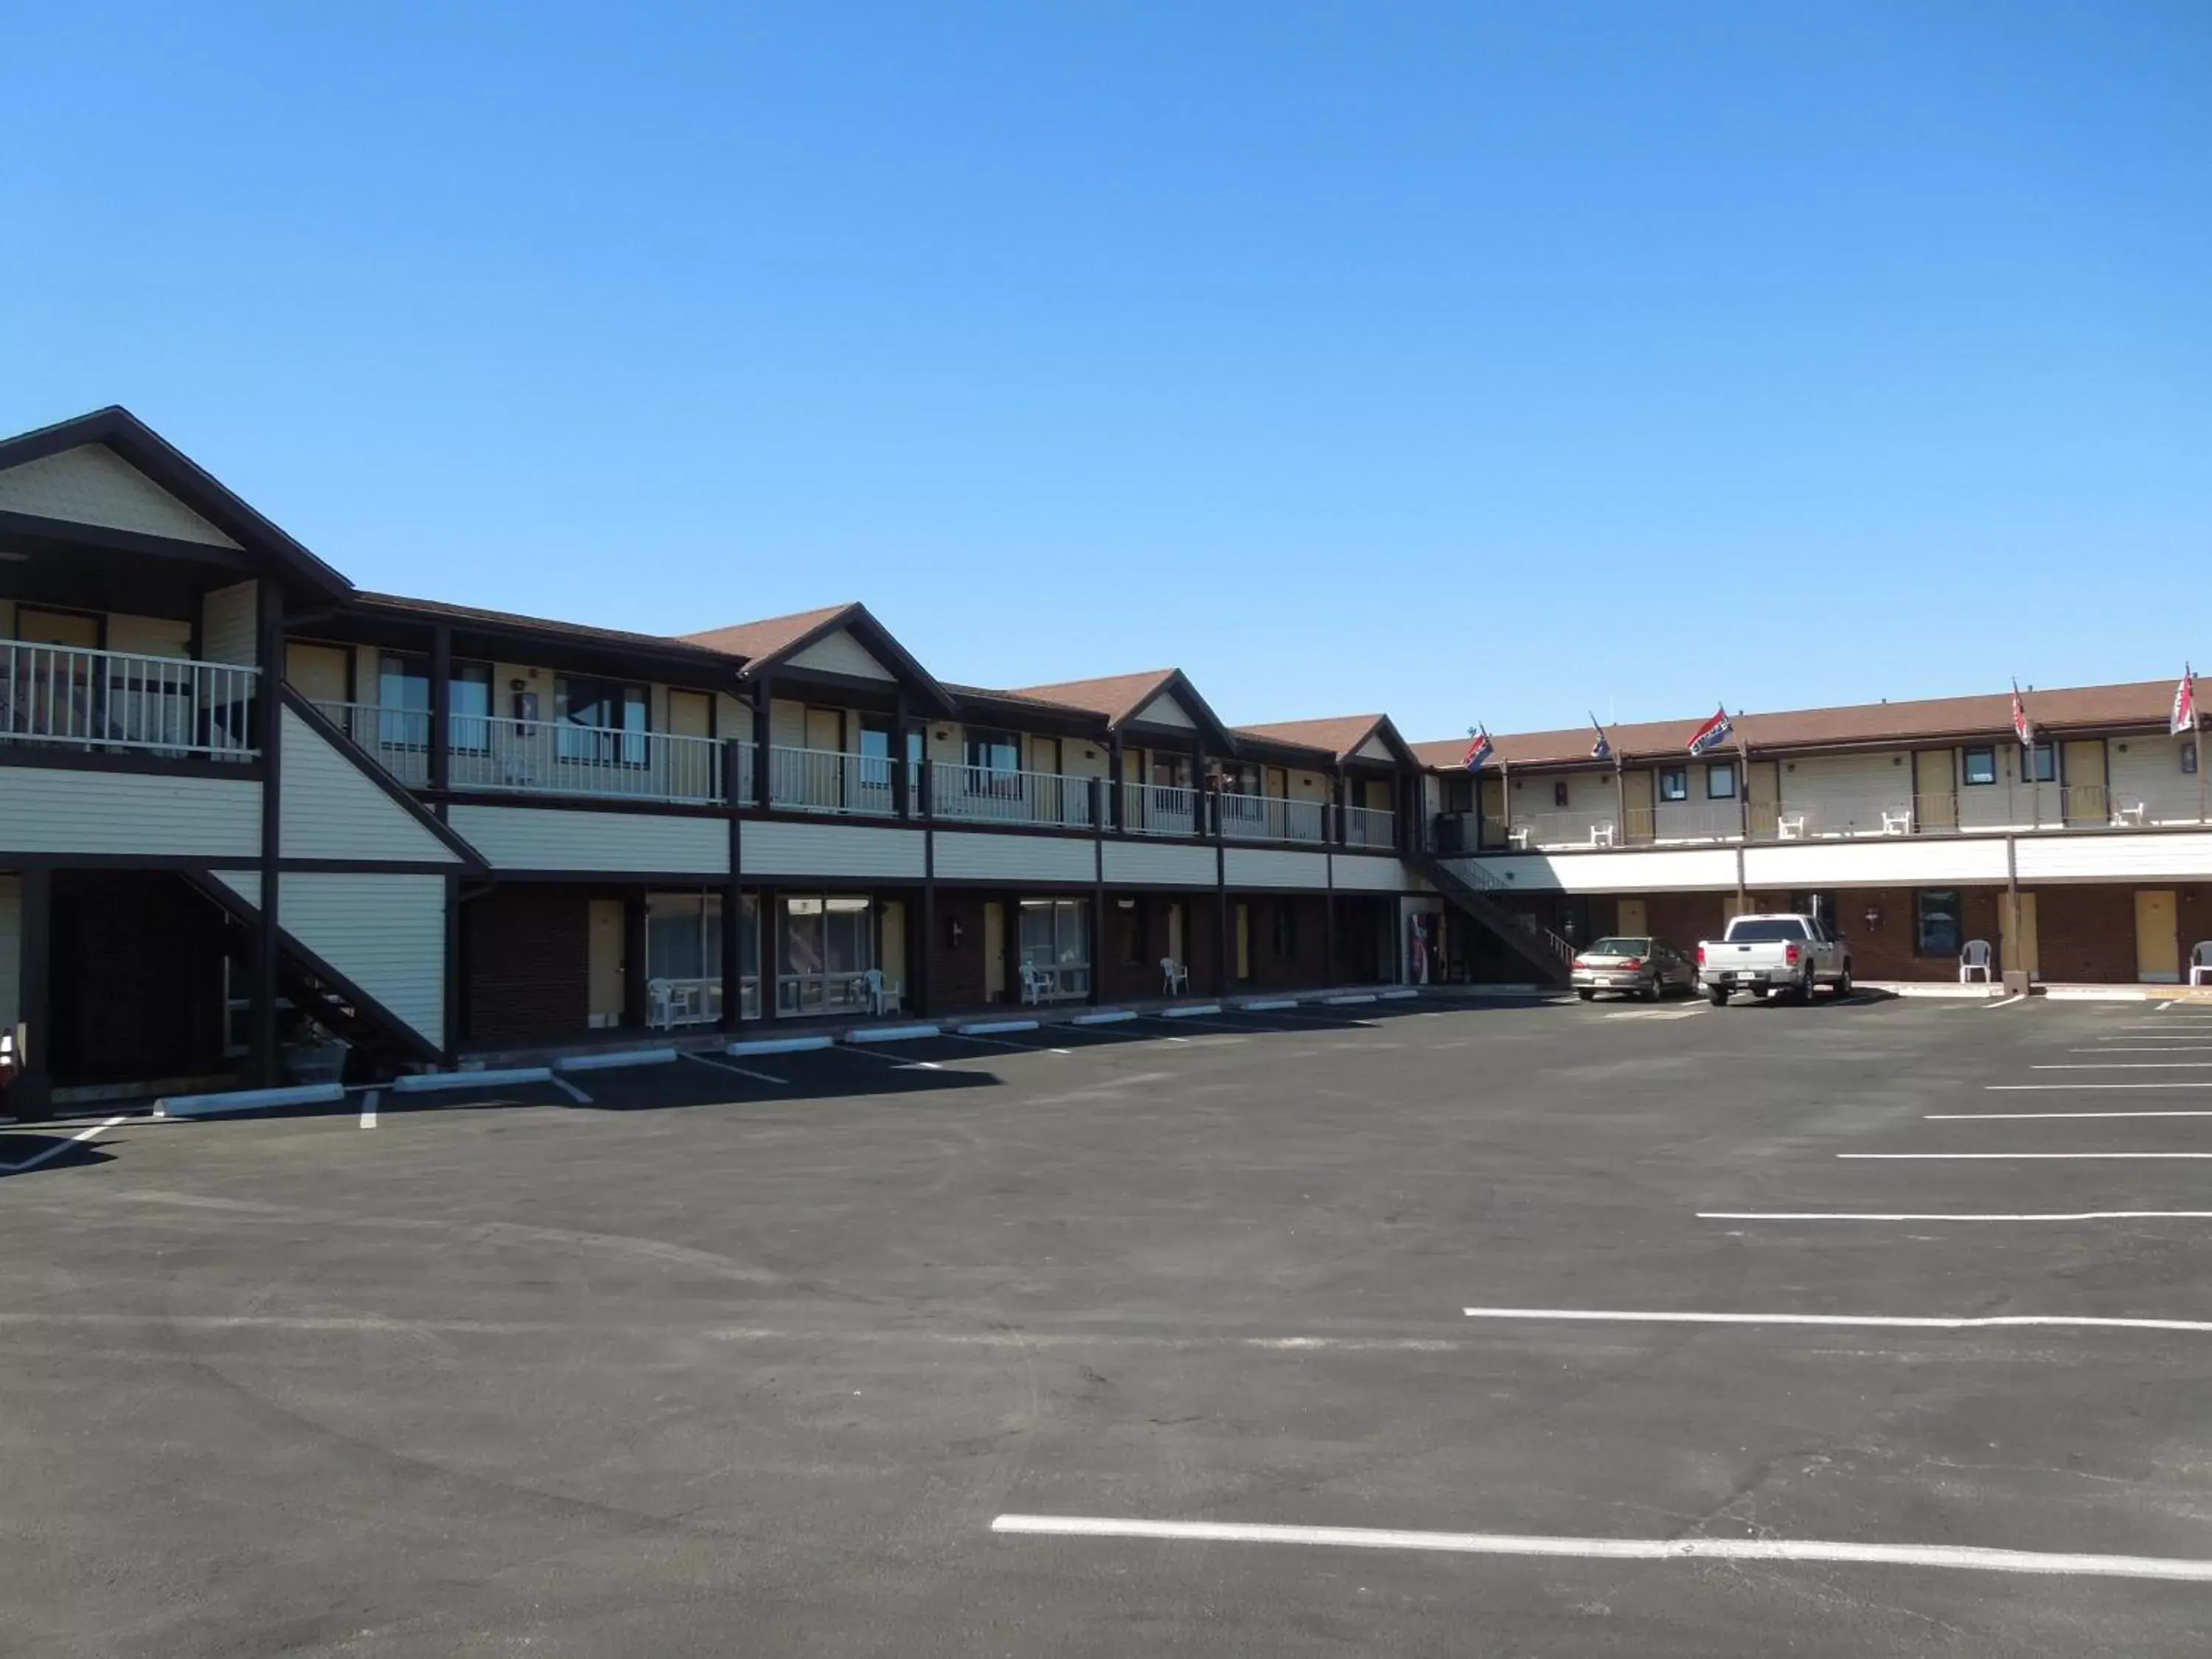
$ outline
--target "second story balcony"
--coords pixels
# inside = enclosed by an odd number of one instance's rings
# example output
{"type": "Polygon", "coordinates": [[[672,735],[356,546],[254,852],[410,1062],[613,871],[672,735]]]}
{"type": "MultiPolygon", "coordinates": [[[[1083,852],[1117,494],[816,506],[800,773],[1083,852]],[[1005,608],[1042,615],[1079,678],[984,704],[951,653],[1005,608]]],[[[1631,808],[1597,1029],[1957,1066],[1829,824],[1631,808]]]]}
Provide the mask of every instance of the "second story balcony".
{"type": "Polygon", "coordinates": [[[15,641],[0,641],[0,743],[58,753],[64,751],[242,762],[257,757],[253,722],[260,673],[252,666],[15,641]]]}

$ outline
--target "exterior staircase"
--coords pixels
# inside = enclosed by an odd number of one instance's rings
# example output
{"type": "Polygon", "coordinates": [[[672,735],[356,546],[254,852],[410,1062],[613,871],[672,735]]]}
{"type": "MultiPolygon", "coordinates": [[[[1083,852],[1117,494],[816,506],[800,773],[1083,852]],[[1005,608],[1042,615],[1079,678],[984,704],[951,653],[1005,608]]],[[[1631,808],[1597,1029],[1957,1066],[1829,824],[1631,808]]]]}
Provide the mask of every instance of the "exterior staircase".
{"type": "Polygon", "coordinates": [[[1533,918],[1508,906],[1500,896],[1513,890],[1474,862],[1451,867],[1431,854],[1415,853],[1407,861],[1457,908],[1480,923],[1534,968],[1543,983],[1563,986],[1569,982],[1575,949],[1566,939],[1536,923],[1533,918]]]}

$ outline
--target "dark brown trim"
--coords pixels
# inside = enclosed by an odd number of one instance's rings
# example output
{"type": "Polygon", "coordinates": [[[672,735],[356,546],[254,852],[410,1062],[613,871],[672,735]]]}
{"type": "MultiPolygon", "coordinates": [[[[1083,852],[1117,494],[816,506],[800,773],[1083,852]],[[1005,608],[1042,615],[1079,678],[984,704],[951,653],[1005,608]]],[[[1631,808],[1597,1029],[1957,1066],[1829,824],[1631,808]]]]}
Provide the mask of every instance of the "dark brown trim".
{"type": "Polygon", "coordinates": [[[261,890],[258,924],[250,931],[248,1056],[250,1073],[258,1086],[270,1087],[277,1082],[279,1063],[276,1017],[278,957],[281,944],[281,884],[275,878],[281,852],[283,790],[283,713],[290,688],[282,681],[282,664],[285,644],[283,591],[274,581],[260,580],[255,583],[257,656],[261,681],[253,711],[264,769],[260,832],[261,890]]]}
{"type": "MultiPolygon", "coordinates": [[[[354,763],[366,777],[447,848],[471,872],[487,872],[490,867],[479,851],[427,807],[421,799],[328,720],[294,686],[279,682],[282,703],[314,732],[354,763]]],[[[273,799],[264,802],[264,817],[276,816],[277,805],[273,799]]]]}
{"type": "MultiPolygon", "coordinates": [[[[419,860],[283,856],[277,862],[283,871],[298,873],[344,873],[441,876],[460,871],[454,860],[419,860]]],[[[479,877],[489,872],[479,860],[465,872],[479,877]]]]}
{"type": "Polygon", "coordinates": [[[262,574],[251,555],[236,549],[69,520],[60,520],[10,510],[0,510],[0,534],[9,533],[111,549],[140,555],[189,561],[246,575],[262,574]]]}
{"type": "Polygon", "coordinates": [[[36,769],[109,772],[118,774],[204,777],[261,783],[265,769],[261,761],[218,761],[201,757],[168,757],[134,753],[92,753],[33,743],[19,743],[0,737],[0,766],[36,769]]]}
{"type": "Polygon", "coordinates": [[[28,865],[19,871],[18,1019],[24,1037],[19,1072],[11,1086],[10,1106],[15,1116],[30,1121],[45,1117],[49,1112],[52,1081],[46,1050],[52,1033],[51,1006],[52,951],[51,869],[28,865]]]}

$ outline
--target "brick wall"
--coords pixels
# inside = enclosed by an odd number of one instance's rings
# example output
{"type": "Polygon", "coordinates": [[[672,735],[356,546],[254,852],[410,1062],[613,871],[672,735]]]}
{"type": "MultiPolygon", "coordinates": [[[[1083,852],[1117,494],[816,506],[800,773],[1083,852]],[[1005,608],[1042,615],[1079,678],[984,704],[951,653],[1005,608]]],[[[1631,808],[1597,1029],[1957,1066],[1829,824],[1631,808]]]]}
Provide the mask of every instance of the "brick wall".
{"type": "Polygon", "coordinates": [[[2041,889],[2034,893],[2039,966],[2044,980],[2058,982],[2131,983],[2136,980],[2135,896],[2133,888],[2108,886],[2068,886],[2041,889]]]}
{"type": "MultiPolygon", "coordinates": [[[[1700,940],[1717,937],[1724,925],[1724,894],[1698,892],[1656,894],[1645,897],[1645,925],[1651,935],[1673,945],[1685,952],[1692,952],[1700,940]]],[[[1617,906],[1611,927],[1620,928],[1617,906]]]]}
{"type": "Polygon", "coordinates": [[[589,991],[588,892],[580,888],[518,884],[495,888],[463,905],[463,1036],[470,1043],[488,1044],[563,1041],[584,1036],[588,1029],[589,991]]]}

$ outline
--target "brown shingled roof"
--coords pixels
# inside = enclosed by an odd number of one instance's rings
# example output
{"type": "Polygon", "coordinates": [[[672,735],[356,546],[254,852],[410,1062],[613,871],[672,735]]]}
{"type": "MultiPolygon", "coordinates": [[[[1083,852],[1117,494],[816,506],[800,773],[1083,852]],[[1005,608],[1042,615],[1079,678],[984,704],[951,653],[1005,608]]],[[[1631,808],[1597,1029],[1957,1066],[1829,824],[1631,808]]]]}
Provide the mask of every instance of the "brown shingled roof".
{"type": "MultiPolygon", "coordinates": [[[[1735,715],[1735,740],[1755,750],[1908,743],[2009,735],[2011,726],[2009,691],[1989,695],[1735,715]]],[[[2163,725],[2170,710],[2171,680],[2022,692],[2029,718],[2038,727],[2059,731],[2163,725]]],[[[1595,734],[1588,725],[1559,731],[1492,736],[1497,757],[1510,765],[1587,763],[1595,734]]],[[[1621,725],[1607,728],[1615,750],[1624,757],[1651,758],[1686,753],[1689,738],[1704,722],[1701,718],[1621,725]]],[[[1449,769],[1461,766],[1467,743],[1464,738],[1416,743],[1413,750],[1425,765],[1449,769]]]]}
{"type": "Polygon", "coordinates": [[[858,609],[857,602],[848,602],[788,615],[683,635],[680,638],[689,643],[750,659],[771,657],[785,650],[843,616],[858,609]]]}
{"type": "Polygon", "coordinates": [[[1348,756],[1364,743],[1387,718],[1379,713],[1237,726],[1232,729],[1237,735],[1319,750],[1338,757],[1348,756]]]}
{"type": "Polygon", "coordinates": [[[1150,702],[1176,675],[1178,671],[1169,668],[1135,673],[1027,687],[1000,694],[1101,714],[1113,722],[1127,719],[1150,702]]]}
{"type": "Polygon", "coordinates": [[[697,656],[731,654],[678,638],[591,626],[522,614],[380,592],[360,592],[355,595],[356,603],[368,609],[481,625],[488,628],[550,634],[586,642],[697,656]]]}

